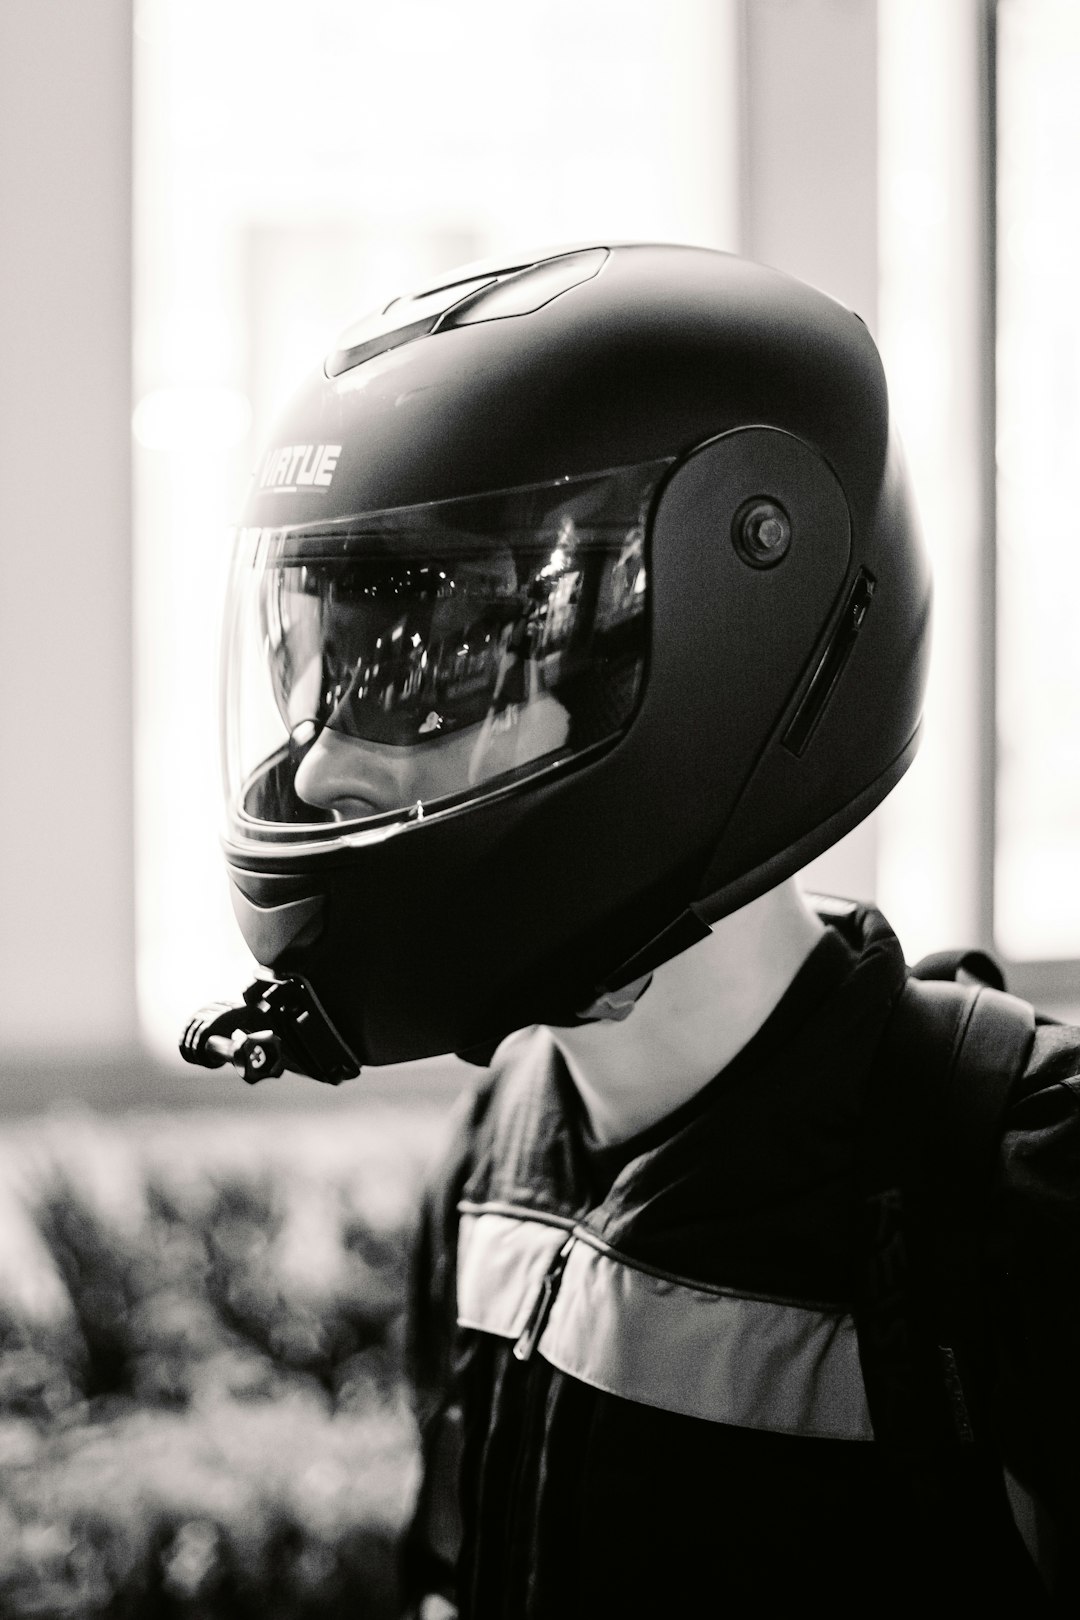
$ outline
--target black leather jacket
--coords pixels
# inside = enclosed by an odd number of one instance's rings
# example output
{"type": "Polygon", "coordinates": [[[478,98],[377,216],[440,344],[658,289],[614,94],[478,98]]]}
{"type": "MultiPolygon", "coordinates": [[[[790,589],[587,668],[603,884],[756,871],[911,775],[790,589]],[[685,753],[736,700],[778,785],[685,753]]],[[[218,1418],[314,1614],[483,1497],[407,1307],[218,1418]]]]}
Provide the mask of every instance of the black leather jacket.
{"type": "MultiPolygon", "coordinates": [[[[454,1142],[432,1183],[417,1251],[410,1334],[426,1467],[404,1564],[410,1602],[439,1591],[468,1619],[771,1612],[816,1598],[840,1613],[900,1614],[942,1600],[1031,1614],[1044,1605],[1043,1589],[1011,1525],[964,1525],[949,1504],[931,1503],[873,1436],[852,1312],[862,1273],[857,1162],[862,1098],[906,970],[897,940],[878,913],[862,908],[827,933],[760,1032],[700,1094],[633,1141],[605,1151],[591,1146],[574,1089],[544,1029],[512,1036],[462,1110],[454,1142]]],[[[997,1359],[996,1424],[1003,1458],[1049,1508],[1066,1541],[1080,1536],[1080,1055],[1080,1030],[1045,1025],[1010,1102],[996,1187],[987,1212],[986,1297],[997,1359]]]]}

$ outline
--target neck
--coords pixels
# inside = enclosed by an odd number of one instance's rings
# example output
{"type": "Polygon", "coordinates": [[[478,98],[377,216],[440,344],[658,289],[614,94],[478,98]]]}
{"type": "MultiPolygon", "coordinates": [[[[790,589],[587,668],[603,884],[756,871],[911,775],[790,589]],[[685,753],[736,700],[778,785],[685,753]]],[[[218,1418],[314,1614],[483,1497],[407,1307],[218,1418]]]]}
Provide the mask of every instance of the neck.
{"type": "Polygon", "coordinates": [[[822,923],[806,904],[793,878],[713,926],[708,937],[659,968],[641,999],[622,1021],[599,1021],[573,1028],[553,1028],[551,1032],[583,1101],[594,1134],[601,1143],[612,1144],[633,1136],[690,1099],[736,1055],[765,1021],[824,932],[822,923]]]}

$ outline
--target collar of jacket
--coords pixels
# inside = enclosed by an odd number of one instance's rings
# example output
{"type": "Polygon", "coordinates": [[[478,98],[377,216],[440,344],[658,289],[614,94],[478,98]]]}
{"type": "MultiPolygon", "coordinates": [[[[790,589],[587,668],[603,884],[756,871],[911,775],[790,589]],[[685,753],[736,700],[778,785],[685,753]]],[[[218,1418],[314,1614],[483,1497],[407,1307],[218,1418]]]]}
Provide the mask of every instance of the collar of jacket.
{"type": "Polygon", "coordinates": [[[864,1083],[905,971],[900,947],[879,914],[855,907],[839,921],[850,950],[826,936],[754,1040],[702,1092],[629,1156],[604,1198],[591,1203],[588,1164],[573,1087],[545,1029],[524,1031],[501,1048],[461,1203],[457,1277],[458,1324],[505,1341],[522,1362],[539,1356],[578,1382],[637,1403],[736,1427],[835,1440],[866,1441],[874,1438],[861,1373],[852,1303],[859,1264],[856,1157],[864,1083]]]}
{"type": "MultiPolygon", "coordinates": [[[[462,1201],[470,1208],[512,1209],[560,1222],[581,1223],[604,1243],[645,1261],[664,1263],[664,1234],[773,1201],[789,1202],[812,1188],[852,1151],[864,1089],[886,1021],[906,976],[902,949],[884,917],[871,906],[832,904],[826,918],[855,956],[821,988],[822,941],[749,1045],[689,1103],[670,1116],[671,1132],[625,1165],[603,1199],[594,1204],[577,1094],[546,1027],[536,1025],[505,1040],[493,1060],[486,1107],[477,1130],[462,1201]]],[[[727,1275],[702,1280],[728,1284],[727,1275]]]]}

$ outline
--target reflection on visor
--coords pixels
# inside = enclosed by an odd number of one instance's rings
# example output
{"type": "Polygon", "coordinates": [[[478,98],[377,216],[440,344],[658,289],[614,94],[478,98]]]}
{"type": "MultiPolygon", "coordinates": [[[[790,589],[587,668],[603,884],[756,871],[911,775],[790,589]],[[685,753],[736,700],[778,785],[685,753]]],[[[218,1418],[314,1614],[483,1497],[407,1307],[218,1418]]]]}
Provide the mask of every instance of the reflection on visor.
{"type": "Polygon", "coordinates": [[[233,586],[231,647],[242,651],[226,674],[229,738],[227,769],[231,801],[245,824],[316,825],[417,810],[507,783],[618,734],[633,716],[644,666],[646,582],[643,544],[648,503],[667,462],[591,478],[381,514],[308,530],[243,531],[233,586]]]}
{"type": "Polygon", "coordinates": [[[508,693],[507,669],[514,656],[525,656],[529,634],[528,605],[518,601],[512,564],[500,574],[486,558],[396,564],[378,560],[284,564],[267,575],[267,638],[277,702],[289,727],[327,725],[347,736],[402,746],[413,745],[482,720],[492,704],[508,693]]]}

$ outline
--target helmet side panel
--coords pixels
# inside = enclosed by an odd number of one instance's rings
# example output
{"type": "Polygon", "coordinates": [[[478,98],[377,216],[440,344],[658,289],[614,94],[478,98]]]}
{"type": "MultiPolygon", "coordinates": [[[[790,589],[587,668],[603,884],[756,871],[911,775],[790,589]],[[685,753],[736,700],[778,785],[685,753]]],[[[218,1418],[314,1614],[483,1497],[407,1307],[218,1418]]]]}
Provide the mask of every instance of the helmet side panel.
{"type": "MultiPolygon", "coordinates": [[[[929,564],[907,483],[901,447],[894,432],[876,507],[855,537],[850,577],[864,567],[874,580],[874,596],[852,652],[805,753],[799,757],[783,744],[784,733],[802,693],[801,687],[769,739],[757,767],[720,835],[698,896],[704,913],[715,920],[782,880],[850,831],[887,795],[912,760],[917,743],[930,651],[931,582],[929,564]]],[[[835,626],[830,623],[822,640],[823,647],[835,626]]]]}

